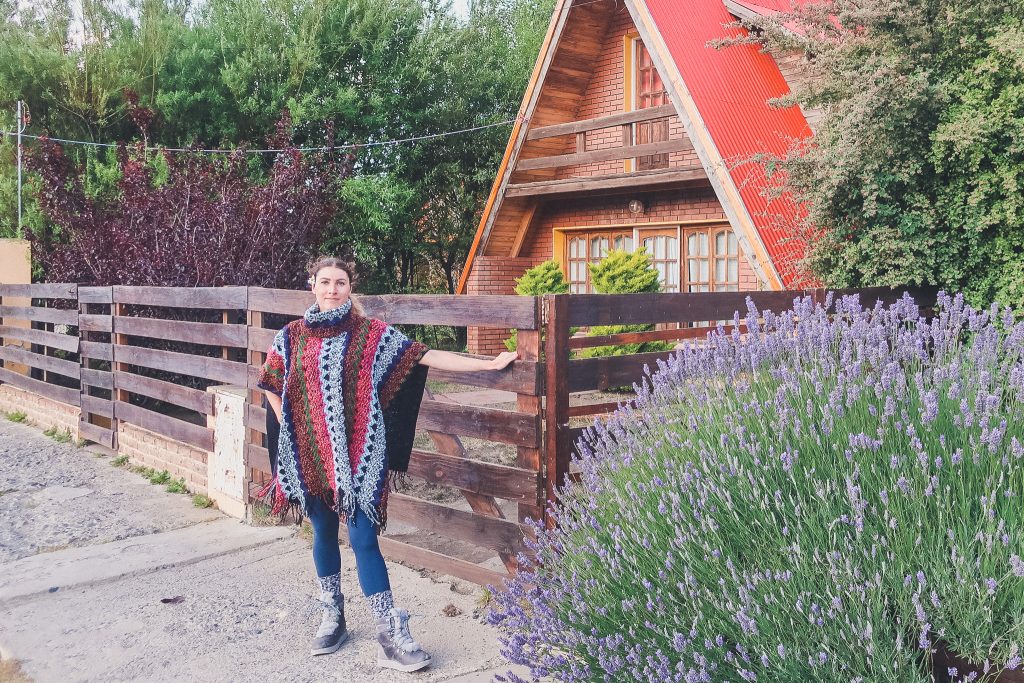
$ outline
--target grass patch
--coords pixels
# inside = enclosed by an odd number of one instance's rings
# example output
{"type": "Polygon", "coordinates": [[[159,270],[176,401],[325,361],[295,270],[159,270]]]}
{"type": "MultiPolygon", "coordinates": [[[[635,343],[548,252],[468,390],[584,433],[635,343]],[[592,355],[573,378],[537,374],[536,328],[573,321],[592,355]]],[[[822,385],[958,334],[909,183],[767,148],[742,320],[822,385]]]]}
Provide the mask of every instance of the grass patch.
{"type": "Polygon", "coordinates": [[[72,435],[70,429],[66,428],[60,428],[55,425],[43,432],[44,435],[59,443],[68,443],[72,441],[72,435]]]}
{"type": "Polygon", "coordinates": [[[153,470],[149,475],[148,478],[151,484],[158,485],[163,485],[168,484],[171,480],[171,476],[168,470],[157,471],[153,470]]]}
{"type": "Polygon", "coordinates": [[[27,421],[27,414],[22,411],[13,411],[11,412],[5,412],[6,419],[12,422],[19,423],[23,423],[27,421]]]}
{"type": "Polygon", "coordinates": [[[201,493],[197,493],[192,496],[192,502],[195,507],[200,508],[208,508],[213,506],[213,500],[206,495],[201,493]]]}
{"type": "Polygon", "coordinates": [[[127,464],[129,459],[127,455],[120,455],[113,458],[110,464],[115,467],[121,467],[127,464]]]}
{"type": "Polygon", "coordinates": [[[176,480],[172,479],[166,486],[165,489],[168,493],[183,494],[189,493],[184,477],[176,480]]]}

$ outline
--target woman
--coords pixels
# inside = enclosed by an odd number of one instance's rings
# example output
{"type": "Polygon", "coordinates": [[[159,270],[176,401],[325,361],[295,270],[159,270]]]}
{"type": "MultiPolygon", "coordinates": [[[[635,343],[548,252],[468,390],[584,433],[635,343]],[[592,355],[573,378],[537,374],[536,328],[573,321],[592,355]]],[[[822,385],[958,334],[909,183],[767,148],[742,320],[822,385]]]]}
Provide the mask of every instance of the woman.
{"type": "Polygon", "coordinates": [[[352,264],[330,256],[317,259],[308,270],[316,303],[300,318],[277,332],[258,381],[280,423],[275,478],[264,492],[272,498],[274,514],[294,505],[310,519],[313,529],[313,554],[323,606],[322,621],[312,643],[312,655],[335,652],[347,638],[340,578],[339,526],[344,520],[356,559],[359,582],[377,621],[378,665],[411,673],[429,665],[432,659],[410,636],[407,612],[395,608],[386,567],[376,537],[385,524],[388,486],[392,473],[406,471],[427,366],[450,371],[502,370],[517,357],[515,353],[506,352],[489,361],[426,348],[380,320],[367,319],[351,295],[355,273],[352,264]]]}

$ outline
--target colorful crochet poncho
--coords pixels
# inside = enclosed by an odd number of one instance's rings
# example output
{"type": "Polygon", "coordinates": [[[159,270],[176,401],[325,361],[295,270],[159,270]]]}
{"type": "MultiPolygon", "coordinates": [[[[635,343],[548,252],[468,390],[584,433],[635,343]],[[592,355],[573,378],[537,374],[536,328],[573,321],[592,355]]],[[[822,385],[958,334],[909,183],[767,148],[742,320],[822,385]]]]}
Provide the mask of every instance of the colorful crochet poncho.
{"type": "Polygon", "coordinates": [[[341,307],[323,312],[314,304],[301,319],[288,324],[275,336],[257,385],[282,397],[282,420],[278,442],[277,475],[265,492],[271,495],[274,515],[293,505],[305,512],[309,497],[320,498],[348,520],[358,506],[379,529],[385,525],[390,473],[406,471],[427,369],[417,364],[428,349],[382,321],[366,318],[351,311],[351,300],[341,307]]]}

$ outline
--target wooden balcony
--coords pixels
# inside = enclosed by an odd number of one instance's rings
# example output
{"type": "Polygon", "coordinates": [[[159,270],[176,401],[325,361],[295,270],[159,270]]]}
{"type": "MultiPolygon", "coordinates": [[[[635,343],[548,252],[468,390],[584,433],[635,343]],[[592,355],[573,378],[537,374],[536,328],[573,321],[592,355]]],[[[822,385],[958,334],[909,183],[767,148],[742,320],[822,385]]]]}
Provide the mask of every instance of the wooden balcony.
{"type": "MultiPolygon", "coordinates": [[[[652,157],[692,149],[692,143],[686,137],[634,145],[633,128],[635,124],[665,119],[677,115],[673,105],[665,105],[584,120],[546,126],[530,130],[526,136],[529,141],[572,135],[576,135],[576,147],[573,152],[566,154],[521,158],[516,165],[515,172],[545,171],[602,162],[652,157]],[[616,127],[621,129],[622,144],[616,147],[587,151],[585,136],[587,132],[616,127]]],[[[692,165],[592,176],[514,182],[507,185],[505,197],[519,197],[566,194],[593,191],[651,189],[659,187],[697,185],[708,183],[707,174],[700,165],[692,165]]]]}

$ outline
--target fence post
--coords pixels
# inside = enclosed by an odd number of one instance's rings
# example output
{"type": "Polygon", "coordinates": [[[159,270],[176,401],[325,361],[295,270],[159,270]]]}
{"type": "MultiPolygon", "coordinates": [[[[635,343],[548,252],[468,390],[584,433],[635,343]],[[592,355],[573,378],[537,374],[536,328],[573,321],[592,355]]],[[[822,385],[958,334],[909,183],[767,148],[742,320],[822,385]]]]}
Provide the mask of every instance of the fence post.
{"type": "MultiPolygon", "coordinates": [[[[542,297],[536,296],[532,298],[535,305],[535,330],[517,330],[516,335],[518,352],[521,360],[535,362],[540,361],[542,297]]],[[[517,446],[517,466],[533,470],[539,473],[543,471],[542,458],[543,449],[517,446]]],[[[542,415],[542,402],[543,388],[532,394],[517,394],[516,411],[538,416],[542,415]]],[[[523,522],[528,518],[539,520],[543,518],[544,508],[539,504],[543,499],[545,492],[539,480],[536,500],[532,503],[519,503],[518,508],[518,521],[523,522]]]]}
{"type": "MultiPolygon", "coordinates": [[[[569,421],[569,397],[568,376],[569,350],[568,346],[569,334],[568,313],[569,295],[545,295],[547,314],[544,345],[545,351],[545,386],[546,394],[545,417],[545,458],[546,464],[545,481],[547,504],[550,505],[556,501],[556,490],[565,483],[569,467],[570,440],[569,421]]],[[[553,525],[553,519],[545,508],[545,518],[549,527],[553,525]]]]}

